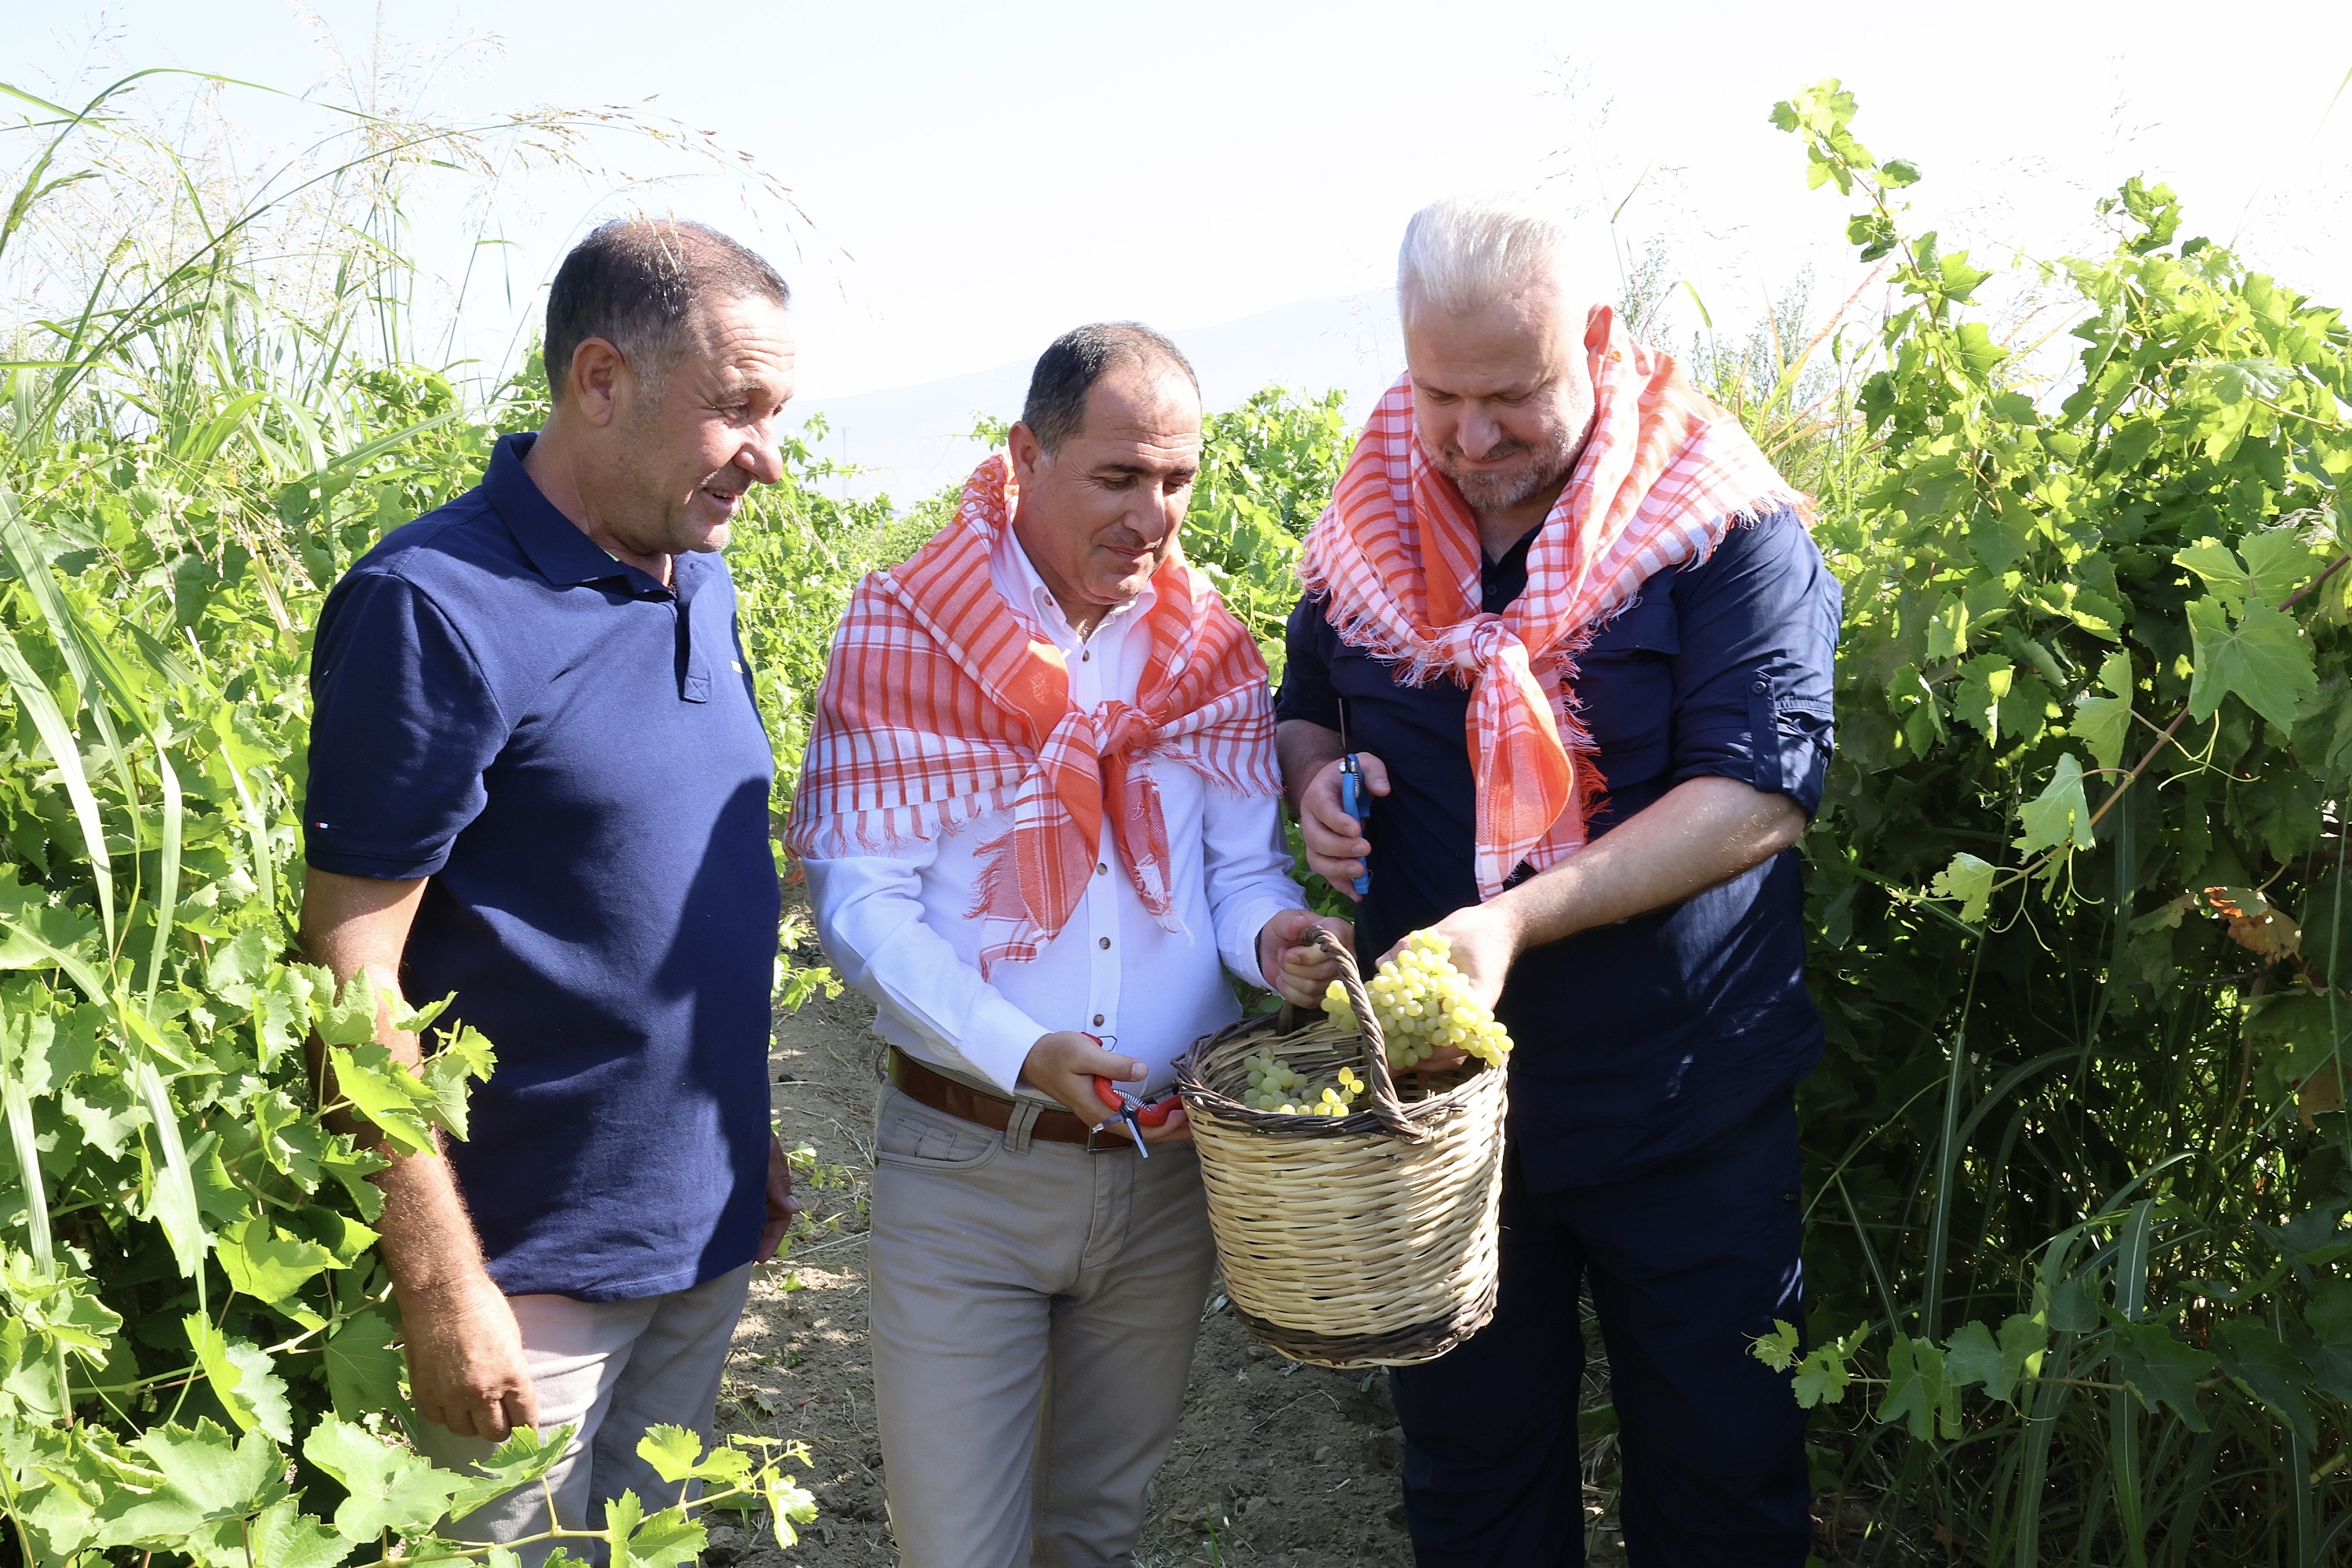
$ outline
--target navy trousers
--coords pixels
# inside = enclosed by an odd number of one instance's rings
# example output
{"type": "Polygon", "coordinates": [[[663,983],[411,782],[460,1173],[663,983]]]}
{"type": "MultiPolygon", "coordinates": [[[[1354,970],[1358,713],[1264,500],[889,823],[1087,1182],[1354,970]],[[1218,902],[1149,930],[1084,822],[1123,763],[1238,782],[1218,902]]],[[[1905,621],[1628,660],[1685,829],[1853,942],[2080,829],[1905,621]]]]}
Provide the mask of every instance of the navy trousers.
{"type": "Polygon", "coordinates": [[[1782,1100],[1720,1144],[1670,1167],[1622,1184],[1528,1194],[1512,1161],[1503,1198],[1498,1300],[1495,1319],[1468,1342],[1432,1363],[1391,1369],[1391,1389],[1405,1436],[1403,1473],[1406,1518],[1420,1568],[1558,1568],[1583,1563],[1585,1521],[1575,1415],[1585,1355],[1579,1322],[1579,1289],[1590,1287],[1607,1353],[1622,1451],[1621,1519],[1630,1568],[1801,1568],[1811,1545],[1804,1420],[1786,1374],[1771,1373],[1748,1352],[1776,1317],[1801,1325],[1800,1169],[1793,1107],[1782,1100]]]}

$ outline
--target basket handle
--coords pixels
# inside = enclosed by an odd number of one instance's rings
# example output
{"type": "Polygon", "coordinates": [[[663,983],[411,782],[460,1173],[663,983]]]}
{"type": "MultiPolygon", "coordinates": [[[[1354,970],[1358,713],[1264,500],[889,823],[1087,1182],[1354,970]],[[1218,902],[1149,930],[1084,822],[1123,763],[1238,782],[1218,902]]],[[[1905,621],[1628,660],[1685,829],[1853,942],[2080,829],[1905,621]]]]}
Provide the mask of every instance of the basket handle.
{"type": "Polygon", "coordinates": [[[1314,933],[1314,945],[1339,962],[1341,984],[1356,1018],[1364,1047],[1366,1072],[1371,1094],[1370,1112],[1386,1131],[1417,1142],[1427,1134],[1407,1118],[1402,1103],[1398,1099],[1387,1060],[1385,1040],[1355,959],[1349,949],[1327,929],[1318,927],[1314,933]]]}

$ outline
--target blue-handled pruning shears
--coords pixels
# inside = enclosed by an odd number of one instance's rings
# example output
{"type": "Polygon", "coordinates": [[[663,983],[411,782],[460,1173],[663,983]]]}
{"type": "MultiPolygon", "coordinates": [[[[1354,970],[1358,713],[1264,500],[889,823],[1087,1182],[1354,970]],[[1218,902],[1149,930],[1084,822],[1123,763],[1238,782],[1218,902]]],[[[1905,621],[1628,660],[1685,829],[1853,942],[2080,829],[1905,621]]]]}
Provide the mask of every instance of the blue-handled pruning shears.
{"type": "MultiPolygon", "coordinates": [[[[1355,753],[1348,748],[1345,706],[1343,701],[1339,706],[1339,730],[1344,753],[1341,762],[1340,787],[1343,809],[1361,826],[1369,824],[1370,799],[1364,786],[1362,772],[1355,753]]],[[[1367,859],[1366,871],[1354,879],[1353,891],[1360,900],[1368,893],[1369,887],[1369,865],[1367,859]]]]}

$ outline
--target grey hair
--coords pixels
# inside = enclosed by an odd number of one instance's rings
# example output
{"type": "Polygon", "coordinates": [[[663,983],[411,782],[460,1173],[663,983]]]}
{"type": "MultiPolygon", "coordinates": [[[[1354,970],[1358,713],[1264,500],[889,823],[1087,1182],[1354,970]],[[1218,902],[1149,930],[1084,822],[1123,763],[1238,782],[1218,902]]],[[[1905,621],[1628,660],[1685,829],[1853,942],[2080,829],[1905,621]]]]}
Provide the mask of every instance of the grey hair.
{"type": "Polygon", "coordinates": [[[1454,197],[1428,205],[1410,218],[1399,254],[1397,282],[1400,314],[1409,323],[1417,304],[1426,303],[1452,315],[1473,315],[1537,278],[1559,273],[1568,239],[1564,225],[1519,198],[1454,197]]]}

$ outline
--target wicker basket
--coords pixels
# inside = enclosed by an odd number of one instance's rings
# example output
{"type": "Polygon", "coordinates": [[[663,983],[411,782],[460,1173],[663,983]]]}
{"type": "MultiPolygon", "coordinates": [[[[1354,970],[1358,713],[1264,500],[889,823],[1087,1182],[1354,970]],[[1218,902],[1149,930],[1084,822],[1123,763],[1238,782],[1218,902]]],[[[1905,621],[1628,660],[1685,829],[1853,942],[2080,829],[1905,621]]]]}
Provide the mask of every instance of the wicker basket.
{"type": "Polygon", "coordinates": [[[1327,932],[1318,942],[1339,957],[1360,1035],[1321,1017],[1302,1026],[1295,1012],[1240,1023],[1197,1044],[1178,1065],[1178,1085],[1197,1143],[1217,1251],[1229,1298],[1255,1338],[1292,1359],[1339,1368],[1415,1363],[1438,1357],[1485,1325],[1494,1311],[1507,1073],[1480,1064],[1437,1080],[1426,1099],[1399,1100],[1378,1024],[1352,959],[1327,932]],[[1368,1107],[1337,1118],[1259,1111],[1243,1103],[1246,1057],[1263,1048],[1313,1079],[1355,1065],[1368,1079],[1368,1107]]]}

